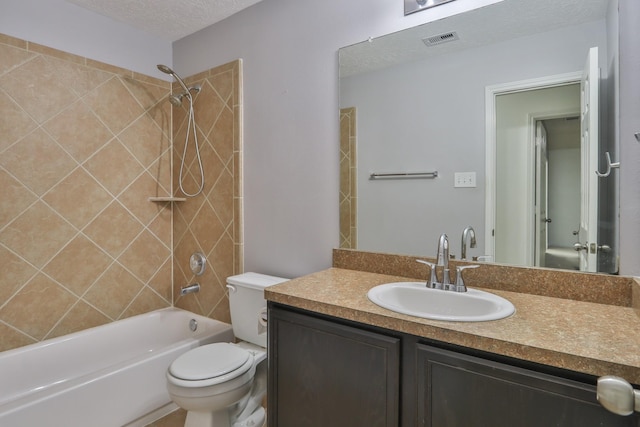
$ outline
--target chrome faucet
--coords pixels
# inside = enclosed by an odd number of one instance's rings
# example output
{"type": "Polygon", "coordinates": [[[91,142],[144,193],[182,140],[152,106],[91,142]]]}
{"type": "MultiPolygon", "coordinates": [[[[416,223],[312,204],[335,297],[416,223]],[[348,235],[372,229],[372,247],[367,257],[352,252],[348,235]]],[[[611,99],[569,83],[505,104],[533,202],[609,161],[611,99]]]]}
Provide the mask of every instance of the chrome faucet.
{"type": "MultiPolygon", "coordinates": [[[[456,271],[456,281],[452,284],[451,282],[449,266],[449,243],[447,234],[442,234],[439,239],[438,243],[436,263],[418,259],[415,261],[430,266],[430,277],[426,284],[428,288],[450,291],[463,292],[467,291],[462,275],[463,270],[471,268],[477,268],[478,265],[457,266],[456,271]],[[437,276],[436,267],[443,267],[443,272],[442,281],[438,281],[437,276]]],[[[465,240],[470,229],[471,233],[471,247],[475,247],[475,234],[471,227],[467,227],[463,233],[463,243],[465,240]]]]}
{"type": "Polygon", "coordinates": [[[200,288],[200,287],[199,283],[194,283],[194,284],[183,287],[181,287],[180,291],[180,295],[183,296],[188,295],[186,294],[192,293],[199,292],[200,288]]]}
{"type": "Polygon", "coordinates": [[[461,245],[461,260],[466,260],[467,245],[467,241],[470,236],[470,248],[476,248],[477,244],[476,241],[475,230],[471,226],[467,226],[462,232],[461,245]]]}
{"type": "Polygon", "coordinates": [[[436,266],[443,266],[443,275],[441,283],[445,289],[449,283],[451,283],[449,267],[449,245],[448,236],[443,233],[439,239],[437,251],[437,261],[436,266]]]}

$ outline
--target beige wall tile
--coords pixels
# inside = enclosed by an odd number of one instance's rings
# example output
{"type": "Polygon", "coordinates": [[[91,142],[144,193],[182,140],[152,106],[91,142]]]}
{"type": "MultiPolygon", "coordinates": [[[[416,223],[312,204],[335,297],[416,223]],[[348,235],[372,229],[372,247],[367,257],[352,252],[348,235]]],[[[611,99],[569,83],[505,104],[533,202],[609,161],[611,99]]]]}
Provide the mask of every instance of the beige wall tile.
{"type": "Polygon", "coordinates": [[[101,149],[92,157],[84,165],[88,172],[92,174],[113,196],[117,195],[122,191],[136,178],[143,172],[143,168],[135,158],[117,139],[112,139],[105,147],[101,149]]]}
{"type": "Polygon", "coordinates": [[[40,196],[55,185],[75,168],[77,164],[52,138],[41,129],[37,129],[33,132],[29,133],[17,143],[5,150],[0,158],[0,165],[33,191],[40,196]]]}
{"type": "Polygon", "coordinates": [[[78,162],[84,162],[88,157],[92,155],[115,136],[98,118],[82,100],[78,100],[45,123],[44,127],[49,134],[56,140],[61,147],[65,150],[78,162]]]}
{"type": "Polygon", "coordinates": [[[148,282],[171,255],[170,249],[165,247],[154,235],[145,229],[131,244],[117,260],[123,265],[144,283],[148,282]]]}
{"type": "Polygon", "coordinates": [[[26,44],[19,46],[8,44],[3,44],[1,39],[0,41],[0,55],[3,59],[0,65],[0,74],[5,73],[13,68],[18,66],[21,64],[26,62],[34,57],[34,54],[26,50],[26,44]]]}
{"type": "Polygon", "coordinates": [[[157,180],[148,173],[145,172],[136,179],[118,198],[122,205],[138,219],[143,225],[148,225],[166,206],[162,204],[150,203],[148,198],[156,193],[158,184],[157,180]]]}
{"type": "Polygon", "coordinates": [[[0,349],[7,350],[20,347],[38,342],[33,338],[28,336],[21,332],[5,324],[0,323],[0,349]]]}
{"type": "Polygon", "coordinates": [[[53,338],[75,332],[109,323],[112,320],[93,307],[83,301],[78,301],[60,321],[55,327],[47,336],[46,338],[53,338]]]}
{"type": "MultiPolygon", "coordinates": [[[[242,272],[242,263],[241,202],[240,168],[235,166],[240,162],[240,152],[233,149],[241,147],[240,131],[241,127],[241,92],[235,89],[240,86],[240,61],[235,61],[186,79],[189,85],[195,82],[202,84],[202,89],[196,98],[196,123],[202,131],[198,133],[205,173],[205,188],[202,195],[177,205],[174,217],[174,276],[176,305],[224,321],[230,321],[228,313],[229,309],[225,283],[228,276],[242,272]],[[201,278],[195,278],[190,272],[187,259],[194,251],[203,251],[209,260],[208,270],[201,278]],[[196,280],[201,284],[201,293],[178,297],[179,287],[196,280]]],[[[177,182],[177,172],[182,153],[187,124],[184,109],[174,107],[174,182],[177,182]]],[[[186,155],[193,175],[198,173],[186,155]]]]}
{"type": "Polygon", "coordinates": [[[170,135],[164,133],[163,131],[156,123],[145,116],[141,116],[138,120],[135,121],[119,135],[119,139],[122,143],[135,157],[146,169],[158,159],[158,155],[170,149],[170,135]]]}
{"type": "Polygon", "coordinates": [[[163,308],[166,306],[166,302],[159,296],[146,286],[136,297],[127,308],[120,318],[126,318],[140,314],[163,308]]]}
{"type": "Polygon", "coordinates": [[[119,264],[113,264],[104,274],[87,292],[83,299],[90,303],[113,320],[118,319],[130,303],[137,295],[143,287],[143,282],[138,279],[119,264]]]}
{"type": "Polygon", "coordinates": [[[148,286],[167,302],[170,303],[172,302],[172,259],[167,259],[163,266],[161,266],[153,277],[149,281],[148,286]]]}
{"type": "Polygon", "coordinates": [[[100,247],[108,253],[114,258],[118,256],[127,248],[140,232],[143,226],[118,202],[113,202],[93,221],[84,229],[84,233],[100,247]]]}
{"type": "Polygon", "coordinates": [[[144,113],[144,109],[127,89],[119,77],[113,76],[112,78],[89,93],[85,100],[90,107],[96,114],[114,134],[118,134],[138,117],[144,113]]]}
{"type": "MultiPolygon", "coordinates": [[[[186,108],[172,108],[167,99],[171,83],[0,34],[0,112],[5,120],[0,120],[0,188],[4,197],[13,201],[0,209],[0,351],[170,305],[175,298],[178,306],[229,322],[225,277],[242,271],[241,195],[240,175],[241,151],[241,72],[239,60],[193,76],[186,81],[199,81],[206,88],[197,97],[198,138],[202,143],[207,186],[203,195],[178,204],[148,202],[148,197],[168,195],[175,191],[186,126],[186,108]],[[194,278],[188,267],[188,256],[205,246],[212,264],[200,298],[190,295],[179,300],[174,292],[194,278]],[[25,91],[33,85],[38,91],[25,91]]],[[[188,154],[187,183],[193,187],[199,183],[199,171],[192,152],[188,154]]]]}
{"type": "Polygon", "coordinates": [[[2,111],[2,118],[0,121],[0,152],[4,150],[37,127],[37,123],[16,103],[7,95],[3,92],[0,92],[0,111],[2,111]]]}
{"type": "Polygon", "coordinates": [[[84,236],[80,235],[74,239],[65,247],[44,267],[42,271],[78,296],[82,295],[101,275],[112,262],[112,258],[84,236]]]}
{"type": "Polygon", "coordinates": [[[0,301],[4,303],[21,287],[37,273],[37,270],[31,266],[25,261],[14,254],[4,247],[0,245],[0,270],[3,274],[0,274],[0,301]]]}
{"type": "Polygon", "coordinates": [[[356,211],[357,213],[356,150],[356,110],[354,107],[346,108],[340,110],[340,209],[339,215],[340,221],[340,248],[355,248],[357,245],[356,223],[357,219],[356,211]]]}
{"type": "Polygon", "coordinates": [[[101,211],[111,202],[112,197],[95,179],[79,167],[41,198],[60,215],[76,227],[80,229],[86,225],[101,211]]]}
{"type": "Polygon", "coordinates": [[[72,294],[43,275],[38,274],[9,300],[0,311],[0,319],[15,328],[38,340],[42,340],[58,321],[77,300],[72,294]],[[26,306],[31,308],[25,311],[26,306]]]}
{"type": "Polygon", "coordinates": [[[0,232],[0,243],[11,249],[37,267],[42,267],[61,249],[72,239],[76,232],[67,222],[42,202],[37,202],[0,232]]]}
{"type": "Polygon", "coordinates": [[[11,203],[0,203],[0,230],[20,214],[36,200],[36,195],[18,181],[8,174],[6,170],[0,168],[0,194],[5,201],[11,201],[11,203]]]}
{"type": "Polygon", "coordinates": [[[61,81],[60,76],[56,71],[51,59],[42,55],[38,55],[27,62],[0,76],[0,87],[5,91],[40,124],[44,122],[77,100],[78,96],[68,85],[61,81]]]}

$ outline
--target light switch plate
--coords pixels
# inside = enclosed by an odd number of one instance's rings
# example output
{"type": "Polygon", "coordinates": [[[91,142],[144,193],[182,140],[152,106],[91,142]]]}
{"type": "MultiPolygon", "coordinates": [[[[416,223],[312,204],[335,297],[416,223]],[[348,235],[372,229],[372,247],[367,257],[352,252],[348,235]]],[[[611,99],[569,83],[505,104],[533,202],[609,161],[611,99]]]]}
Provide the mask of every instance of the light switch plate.
{"type": "Polygon", "coordinates": [[[456,172],[454,175],[454,187],[468,187],[466,188],[476,187],[476,172],[456,172]]]}

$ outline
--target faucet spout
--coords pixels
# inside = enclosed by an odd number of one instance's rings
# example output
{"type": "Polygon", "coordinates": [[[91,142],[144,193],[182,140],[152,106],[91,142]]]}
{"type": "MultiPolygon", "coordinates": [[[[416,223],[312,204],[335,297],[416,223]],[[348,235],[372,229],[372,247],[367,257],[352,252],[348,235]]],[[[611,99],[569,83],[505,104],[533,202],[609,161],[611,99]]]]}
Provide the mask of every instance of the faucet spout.
{"type": "Polygon", "coordinates": [[[448,236],[443,233],[439,239],[437,253],[437,266],[443,266],[443,278],[441,283],[444,285],[450,284],[449,263],[449,245],[448,236]]]}
{"type": "Polygon", "coordinates": [[[468,226],[462,231],[461,246],[461,260],[466,260],[467,245],[467,241],[470,239],[469,243],[469,247],[474,248],[477,246],[475,231],[472,226],[468,226]]]}
{"type": "Polygon", "coordinates": [[[199,283],[194,283],[194,284],[183,287],[181,287],[180,294],[182,296],[184,296],[190,293],[192,293],[199,292],[200,288],[200,287],[199,283]]]}

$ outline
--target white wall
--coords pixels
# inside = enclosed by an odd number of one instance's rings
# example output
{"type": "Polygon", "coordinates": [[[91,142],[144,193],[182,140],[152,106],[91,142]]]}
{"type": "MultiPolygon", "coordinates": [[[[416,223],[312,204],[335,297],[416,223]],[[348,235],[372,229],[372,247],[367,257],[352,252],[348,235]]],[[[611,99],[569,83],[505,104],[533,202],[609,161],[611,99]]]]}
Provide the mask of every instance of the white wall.
{"type": "Polygon", "coordinates": [[[495,2],[491,1],[461,0],[407,17],[403,16],[402,1],[376,0],[334,0],[312,1],[288,0],[265,0],[228,19],[174,43],[174,66],[186,76],[239,57],[244,60],[244,119],[245,269],[287,276],[296,276],[331,266],[331,249],[338,246],[338,229],[339,157],[338,58],[337,51],[341,47],[431,20],[452,12],[495,2]]]}
{"type": "MultiPolygon", "coordinates": [[[[485,244],[485,186],[485,86],[582,70],[590,46],[599,46],[603,54],[603,68],[606,48],[605,20],[603,20],[429,59],[342,79],[340,97],[341,107],[355,106],[357,110],[358,147],[358,244],[360,249],[435,256],[437,237],[445,231],[451,240],[451,252],[459,256],[461,231],[469,224],[475,228],[479,248],[471,250],[470,255],[483,255],[485,244]],[[367,179],[370,172],[438,170],[439,176],[436,180],[373,181],[367,179]],[[477,172],[477,188],[453,188],[454,172],[477,172]]],[[[505,252],[514,257],[500,261],[524,264],[526,248],[510,248],[505,252]]],[[[526,110],[523,117],[524,140],[528,139],[526,110]]],[[[528,229],[519,223],[506,232],[528,229]]],[[[520,186],[512,194],[527,197],[520,186]]],[[[510,238],[509,242],[519,242],[524,246],[527,240],[510,238]]],[[[515,169],[523,173],[527,169],[519,164],[515,169]]],[[[527,219],[525,212],[520,212],[518,218],[527,219]]],[[[516,206],[525,211],[525,203],[516,206]]]]}
{"type": "Polygon", "coordinates": [[[113,65],[161,78],[169,79],[156,69],[156,64],[162,63],[172,66],[172,47],[170,41],[161,40],[134,28],[62,0],[1,0],[0,5],[0,33],[15,37],[113,65]]]}
{"type": "Polygon", "coordinates": [[[633,134],[640,131],[640,82],[638,78],[640,71],[640,29],[637,24],[640,17],[640,3],[636,0],[619,0],[620,10],[620,103],[620,219],[620,273],[626,274],[640,275],[640,262],[638,262],[640,251],[640,145],[633,134]]]}

